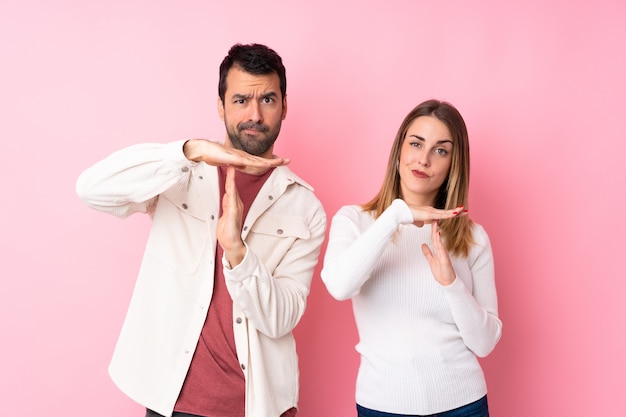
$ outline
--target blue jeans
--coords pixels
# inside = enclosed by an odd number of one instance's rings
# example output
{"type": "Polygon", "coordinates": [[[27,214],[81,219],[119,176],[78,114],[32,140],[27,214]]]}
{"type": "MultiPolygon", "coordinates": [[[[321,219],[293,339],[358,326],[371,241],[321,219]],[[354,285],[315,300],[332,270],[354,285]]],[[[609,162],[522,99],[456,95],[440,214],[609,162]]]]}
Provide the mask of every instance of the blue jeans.
{"type": "Polygon", "coordinates": [[[398,414],[382,412],[369,409],[363,407],[358,404],[356,405],[358,417],[489,417],[488,405],[487,400],[487,396],[485,396],[480,399],[464,406],[451,410],[426,416],[398,414]]]}

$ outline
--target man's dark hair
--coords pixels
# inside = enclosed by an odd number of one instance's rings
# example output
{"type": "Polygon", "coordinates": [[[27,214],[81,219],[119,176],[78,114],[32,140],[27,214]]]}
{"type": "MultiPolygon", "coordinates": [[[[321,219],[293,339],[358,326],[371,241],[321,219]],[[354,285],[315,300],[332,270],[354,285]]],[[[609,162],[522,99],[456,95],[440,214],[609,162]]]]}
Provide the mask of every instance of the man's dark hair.
{"type": "Polygon", "coordinates": [[[218,94],[223,103],[224,102],[226,87],[226,77],[230,69],[234,66],[240,67],[244,71],[251,74],[262,75],[275,73],[279,76],[282,99],[286,97],[286,72],[280,56],[273,50],[262,44],[250,44],[246,45],[240,44],[233,45],[219,67],[219,75],[218,94]]]}

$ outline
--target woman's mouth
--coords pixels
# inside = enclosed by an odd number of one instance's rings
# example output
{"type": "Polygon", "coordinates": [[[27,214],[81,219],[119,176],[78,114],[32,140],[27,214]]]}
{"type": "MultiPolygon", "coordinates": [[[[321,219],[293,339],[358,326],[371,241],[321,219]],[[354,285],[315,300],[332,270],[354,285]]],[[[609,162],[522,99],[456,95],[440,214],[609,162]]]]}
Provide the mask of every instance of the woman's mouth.
{"type": "Polygon", "coordinates": [[[417,170],[413,170],[411,171],[414,177],[415,176],[417,178],[428,178],[429,176],[425,173],[421,171],[417,170]]]}

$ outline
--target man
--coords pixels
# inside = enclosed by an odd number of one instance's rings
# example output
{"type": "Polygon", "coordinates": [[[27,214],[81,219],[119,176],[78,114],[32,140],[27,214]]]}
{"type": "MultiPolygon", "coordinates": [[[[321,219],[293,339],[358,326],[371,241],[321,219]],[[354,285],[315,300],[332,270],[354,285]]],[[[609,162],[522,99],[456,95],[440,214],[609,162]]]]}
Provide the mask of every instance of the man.
{"type": "Polygon", "coordinates": [[[298,362],[292,330],[303,315],[313,272],[317,263],[326,227],[326,215],[312,188],[286,167],[290,160],[273,156],[273,145],[287,112],[285,68],[279,55],[265,45],[233,45],[220,67],[218,110],[228,132],[224,144],[198,139],[161,144],[140,144],[118,151],[83,172],[77,182],[77,194],[88,206],[123,218],[138,211],[152,216],[152,226],[130,306],[108,371],[122,392],[147,408],[146,416],[273,417],[296,415],[298,395],[298,362]]]}

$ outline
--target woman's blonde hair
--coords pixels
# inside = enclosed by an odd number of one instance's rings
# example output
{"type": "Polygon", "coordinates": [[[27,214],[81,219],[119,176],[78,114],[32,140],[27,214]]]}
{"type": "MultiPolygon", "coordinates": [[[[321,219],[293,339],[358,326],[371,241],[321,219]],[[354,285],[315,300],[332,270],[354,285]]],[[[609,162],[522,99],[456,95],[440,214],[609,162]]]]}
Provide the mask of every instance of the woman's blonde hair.
{"type": "MultiPolygon", "coordinates": [[[[389,156],[387,168],[383,183],[380,190],[372,200],[362,205],[362,209],[373,212],[375,218],[379,217],[394,199],[402,198],[398,166],[401,150],[408,128],[416,118],[424,116],[434,117],[444,123],[450,132],[453,143],[451,155],[452,160],[448,176],[440,188],[435,203],[435,208],[446,209],[452,209],[461,206],[468,210],[468,204],[470,165],[468,133],[465,123],[461,115],[455,107],[449,103],[437,100],[427,100],[411,110],[404,119],[398,130],[389,156]]],[[[453,254],[466,257],[473,242],[471,226],[472,222],[467,215],[440,221],[440,229],[448,251],[453,254]]]]}

